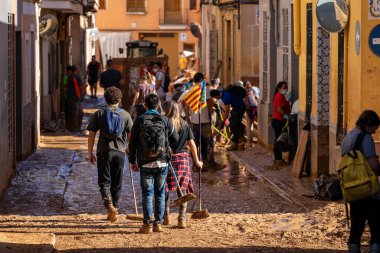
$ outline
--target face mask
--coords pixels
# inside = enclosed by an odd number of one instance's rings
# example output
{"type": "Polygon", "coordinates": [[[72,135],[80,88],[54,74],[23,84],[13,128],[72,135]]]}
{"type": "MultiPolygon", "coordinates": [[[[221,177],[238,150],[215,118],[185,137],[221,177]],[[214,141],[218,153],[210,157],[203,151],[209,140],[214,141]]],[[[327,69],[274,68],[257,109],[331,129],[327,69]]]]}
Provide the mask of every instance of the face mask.
{"type": "Polygon", "coordinates": [[[286,95],[288,91],[286,90],[282,90],[281,93],[282,95],[286,95]]]}

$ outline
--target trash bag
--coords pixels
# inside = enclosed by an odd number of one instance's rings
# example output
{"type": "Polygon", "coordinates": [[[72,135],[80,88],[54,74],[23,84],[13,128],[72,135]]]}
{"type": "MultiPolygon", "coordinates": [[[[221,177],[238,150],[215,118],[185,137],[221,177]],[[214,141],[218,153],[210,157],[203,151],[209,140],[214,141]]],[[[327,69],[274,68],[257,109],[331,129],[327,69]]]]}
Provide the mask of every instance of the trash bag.
{"type": "Polygon", "coordinates": [[[321,174],[314,183],[314,197],[317,199],[334,201],[343,199],[343,196],[339,180],[337,175],[333,174],[321,174]]]}

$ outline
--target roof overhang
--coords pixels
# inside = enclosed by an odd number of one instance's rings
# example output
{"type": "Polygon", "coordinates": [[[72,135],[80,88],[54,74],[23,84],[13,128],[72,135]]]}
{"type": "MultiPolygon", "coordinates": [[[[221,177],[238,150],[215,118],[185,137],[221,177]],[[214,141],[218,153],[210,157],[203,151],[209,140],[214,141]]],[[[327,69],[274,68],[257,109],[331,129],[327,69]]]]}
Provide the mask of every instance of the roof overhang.
{"type": "Polygon", "coordinates": [[[75,3],[70,1],[60,0],[44,0],[41,5],[42,10],[43,9],[47,9],[54,10],[58,12],[70,13],[83,14],[83,5],[79,3],[75,3]]]}

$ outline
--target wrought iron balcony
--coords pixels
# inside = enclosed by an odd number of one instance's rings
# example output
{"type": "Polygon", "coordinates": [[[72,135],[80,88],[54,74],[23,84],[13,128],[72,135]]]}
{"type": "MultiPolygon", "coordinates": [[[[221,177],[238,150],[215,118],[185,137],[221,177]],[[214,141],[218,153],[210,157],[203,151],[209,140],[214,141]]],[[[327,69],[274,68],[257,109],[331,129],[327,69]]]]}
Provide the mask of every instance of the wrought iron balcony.
{"type": "Polygon", "coordinates": [[[188,17],[189,15],[189,11],[188,9],[174,10],[160,9],[159,11],[159,15],[160,19],[159,21],[160,25],[188,25],[189,23],[188,17]]]}

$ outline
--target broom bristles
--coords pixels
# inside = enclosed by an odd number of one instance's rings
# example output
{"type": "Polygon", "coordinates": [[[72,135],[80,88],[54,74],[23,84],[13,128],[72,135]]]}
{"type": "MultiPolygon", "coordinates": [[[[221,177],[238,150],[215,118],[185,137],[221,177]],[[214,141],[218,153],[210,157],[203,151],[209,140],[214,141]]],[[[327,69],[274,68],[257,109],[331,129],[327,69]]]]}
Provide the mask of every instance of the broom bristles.
{"type": "Polygon", "coordinates": [[[210,216],[208,210],[201,210],[197,211],[194,211],[191,217],[193,219],[205,219],[209,217],[210,216]]]}
{"type": "Polygon", "coordinates": [[[193,200],[197,198],[194,194],[190,193],[192,194],[188,194],[175,200],[173,204],[174,207],[177,207],[185,203],[193,200]]]}

